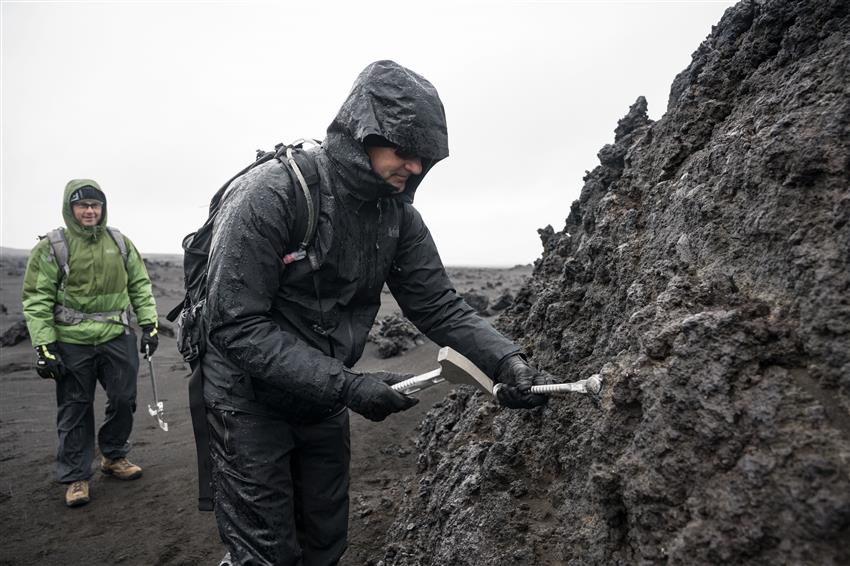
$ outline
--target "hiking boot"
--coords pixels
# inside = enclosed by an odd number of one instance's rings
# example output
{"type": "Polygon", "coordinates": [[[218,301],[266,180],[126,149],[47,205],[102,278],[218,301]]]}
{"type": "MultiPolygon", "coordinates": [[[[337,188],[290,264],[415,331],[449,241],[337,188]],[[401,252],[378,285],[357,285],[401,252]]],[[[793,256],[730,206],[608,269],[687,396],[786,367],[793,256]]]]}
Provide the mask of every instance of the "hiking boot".
{"type": "Polygon", "coordinates": [[[89,488],[89,484],[88,480],[77,480],[68,485],[65,496],[65,502],[68,507],[75,507],[85,505],[90,501],[89,488]]]}
{"type": "Polygon", "coordinates": [[[142,474],[142,468],[130,462],[124,457],[118,458],[113,460],[106,457],[102,457],[101,464],[101,470],[104,474],[111,475],[122,480],[131,480],[139,478],[142,474]]]}

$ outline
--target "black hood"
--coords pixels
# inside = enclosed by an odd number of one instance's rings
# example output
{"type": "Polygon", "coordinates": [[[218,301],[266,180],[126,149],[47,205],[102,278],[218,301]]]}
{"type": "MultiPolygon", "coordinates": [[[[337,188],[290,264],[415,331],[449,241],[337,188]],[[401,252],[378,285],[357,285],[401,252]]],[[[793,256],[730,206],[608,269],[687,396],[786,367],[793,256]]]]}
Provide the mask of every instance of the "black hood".
{"type": "Polygon", "coordinates": [[[328,129],[324,146],[350,191],[363,200],[372,200],[393,195],[412,203],[416,189],[431,167],[449,154],[445,113],[437,91],[432,84],[420,75],[392,61],[386,60],[370,64],[357,78],[351,92],[328,129]],[[409,177],[404,193],[397,195],[392,187],[373,172],[363,141],[372,134],[380,136],[422,159],[423,174],[409,177]]]}

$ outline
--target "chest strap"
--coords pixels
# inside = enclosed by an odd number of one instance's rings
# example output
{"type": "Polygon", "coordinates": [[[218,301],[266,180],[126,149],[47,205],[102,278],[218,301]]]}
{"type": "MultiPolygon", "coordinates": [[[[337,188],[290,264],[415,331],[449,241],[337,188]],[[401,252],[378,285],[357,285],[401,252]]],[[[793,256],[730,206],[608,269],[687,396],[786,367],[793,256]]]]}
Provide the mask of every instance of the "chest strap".
{"type": "Polygon", "coordinates": [[[77,325],[87,320],[104,323],[115,324],[120,325],[125,327],[125,334],[130,327],[129,322],[129,306],[125,310],[103,312],[87,313],[71,308],[61,304],[54,305],[54,321],[59,324],[64,325],[77,325]]]}

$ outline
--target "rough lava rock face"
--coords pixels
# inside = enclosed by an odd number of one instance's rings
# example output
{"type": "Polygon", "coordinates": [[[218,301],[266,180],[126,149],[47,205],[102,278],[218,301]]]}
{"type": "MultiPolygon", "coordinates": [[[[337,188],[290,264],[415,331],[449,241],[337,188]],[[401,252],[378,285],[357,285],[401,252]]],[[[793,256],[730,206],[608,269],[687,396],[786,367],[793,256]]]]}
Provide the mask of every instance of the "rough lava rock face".
{"type": "Polygon", "coordinates": [[[481,394],[458,389],[433,409],[421,424],[419,474],[411,482],[381,561],[388,565],[645,564],[850,564],[850,4],[845,0],[771,0],[743,2],[729,9],[672,86],[667,112],[657,123],[646,118],[646,101],[640,97],[616,127],[614,143],[599,151],[600,165],[590,172],[562,231],[541,230],[544,252],[526,286],[499,321],[502,329],[519,341],[537,365],[570,382],[600,371],[607,383],[599,407],[583,396],[552,398],[547,407],[533,411],[501,410],[481,394]]]}
{"type": "Polygon", "coordinates": [[[383,359],[399,355],[425,342],[425,338],[407,318],[397,314],[391,314],[376,322],[368,336],[368,340],[376,344],[378,349],[378,356],[383,359]]]}

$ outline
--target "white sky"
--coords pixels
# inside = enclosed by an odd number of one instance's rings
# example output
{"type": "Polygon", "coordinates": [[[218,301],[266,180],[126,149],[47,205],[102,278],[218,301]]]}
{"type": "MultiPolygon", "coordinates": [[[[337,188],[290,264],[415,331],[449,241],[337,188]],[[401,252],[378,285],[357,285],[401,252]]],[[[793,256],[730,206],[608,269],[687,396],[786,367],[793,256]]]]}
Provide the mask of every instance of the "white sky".
{"type": "Polygon", "coordinates": [[[446,265],[503,266],[532,262],[543,252],[536,229],[550,224],[559,231],[582,187],[584,172],[598,166],[597,151],[612,140],[615,125],[639,95],[647,96],[651,118],[658,119],[665,112],[671,82],[733,1],[580,2],[556,1],[474,2],[223,2],[11,2],[2,0],[2,49],[1,246],[31,249],[37,235],[62,224],[60,196],[70,178],[96,178],[108,195],[110,224],[121,228],[143,253],[178,253],[183,236],[204,222],[210,197],[227,178],[254,159],[254,150],[303,137],[322,138],[360,70],[373,60],[392,59],[427,77],[437,87],[447,112],[451,156],[433,169],[417,192],[416,205],[431,229],[446,265]]]}

